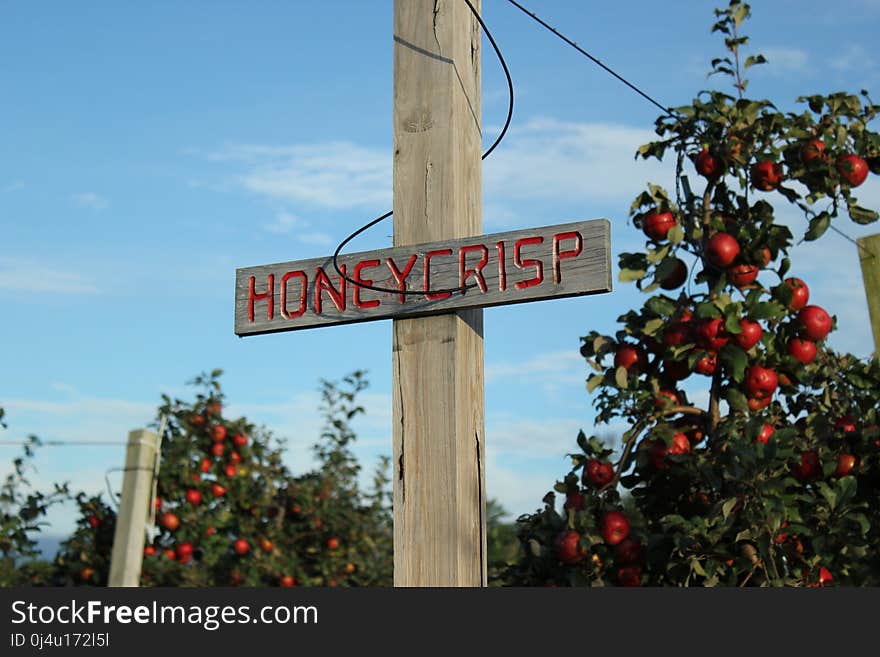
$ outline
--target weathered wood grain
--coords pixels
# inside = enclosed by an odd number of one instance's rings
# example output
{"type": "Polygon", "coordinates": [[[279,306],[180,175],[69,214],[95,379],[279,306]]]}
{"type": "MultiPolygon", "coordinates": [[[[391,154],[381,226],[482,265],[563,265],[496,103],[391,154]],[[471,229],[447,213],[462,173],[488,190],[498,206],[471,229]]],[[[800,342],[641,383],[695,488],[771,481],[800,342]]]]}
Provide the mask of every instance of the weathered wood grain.
{"type": "Polygon", "coordinates": [[[139,587],[145,539],[145,530],[153,479],[153,468],[159,446],[159,438],[155,433],[145,430],[130,431],[127,446],[123,484],[113,542],[108,583],[109,587],[139,587]]]}
{"type": "Polygon", "coordinates": [[[474,237],[443,240],[406,247],[402,246],[341,256],[339,262],[349,276],[382,288],[399,289],[400,284],[388,260],[401,274],[415,256],[405,283],[409,291],[425,290],[425,264],[427,255],[428,290],[458,289],[464,283],[468,289],[442,295],[401,295],[361,289],[339,277],[328,257],[238,269],[236,273],[235,294],[235,333],[242,336],[382,319],[430,315],[460,310],[606,292],[611,291],[610,230],[607,220],[599,219],[474,237]],[[255,297],[267,292],[270,274],[273,278],[272,315],[269,319],[269,297],[250,299],[250,283],[253,276],[255,297]],[[334,296],[344,295],[344,310],[338,309],[334,296]],[[319,270],[324,272],[320,285],[316,285],[319,270]],[[542,277],[538,283],[538,266],[542,277]],[[253,321],[249,316],[253,305],[253,321]]]}
{"type": "MultiPolygon", "coordinates": [[[[486,585],[485,464],[482,309],[471,309],[430,317],[393,320],[393,440],[394,586],[479,586],[486,585]]],[[[451,240],[481,234],[481,176],[480,29],[465,3],[455,0],[394,0],[394,246],[451,240]]],[[[478,12],[482,3],[472,2],[478,12]]]]}

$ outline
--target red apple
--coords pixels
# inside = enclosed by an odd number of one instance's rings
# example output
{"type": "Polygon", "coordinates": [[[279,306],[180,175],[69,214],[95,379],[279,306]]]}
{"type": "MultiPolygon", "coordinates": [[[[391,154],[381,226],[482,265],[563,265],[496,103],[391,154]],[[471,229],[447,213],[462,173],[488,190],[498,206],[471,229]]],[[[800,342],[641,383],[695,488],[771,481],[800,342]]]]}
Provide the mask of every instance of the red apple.
{"type": "Polygon", "coordinates": [[[204,533],[205,536],[211,536],[215,534],[216,532],[216,528],[212,526],[206,529],[204,533]]]}
{"type": "Polygon", "coordinates": [[[686,434],[682,433],[678,433],[674,435],[668,448],[668,454],[677,455],[682,455],[690,452],[691,444],[686,434]]]}
{"type": "Polygon", "coordinates": [[[226,493],[226,488],[220,484],[215,482],[211,484],[212,494],[216,497],[223,497],[226,493]]]}
{"type": "Polygon", "coordinates": [[[575,530],[569,530],[559,534],[555,541],[558,559],[564,563],[571,564],[581,562],[587,551],[579,546],[580,535],[575,530]]]}
{"type": "Polygon", "coordinates": [[[668,465],[666,459],[668,449],[664,440],[658,438],[654,440],[649,440],[640,445],[640,449],[645,448],[648,450],[649,462],[653,470],[661,471],[667,469],[668,465]]]}
{"type": "Polygon", "coordinates": [[[161,525],[169,531],[173,532],[179,527],[180,521],[177,515],[171,512],[166,512],[168,513],[163,514],[160,520],[161,525]]]}
{"type": "Polygon", "coordinates": [[[239,555],[244,555],[249,552],[250,548],[248,541],[242,538],[239,538],[234,541],[233,546],[233,550],[239,555]]]}
{"type": "Polygon", "coordinates": [[[735,334],[734,338],[739,347],[747,351],[756,345],[760,340],[763,333],[761,325],[757,322],[747,319],[740,319],[739,324],[741,329],[741,333],[735,334]]]}
{"type": "Polygon", "coordinates": [[[714,352],[708,352],[708,353],[695,362],[694,371],[705,376],[712,376],[715,372],[717,368],[717,354],[714,352]]]}
{"type": "Polygon", "coordinates": [[[636,565],[629,565],[618,568],[617,573],[617,580],[620,585],[626,587],[637,587],[641,585],[642,570],[640,566],[636,565]]]}
{"type": "Polygon", "coordinates": [[[619,544],[628,536],[630,528],[629,522],[625,515],[618,511],[609,511],[603,516],[600,528],[600,532],[605,542],[609,545],[613,546],[619,544]]]}
{"type": "Polygon", "coordinates": [[[235,477],[237,473],[237,471],[236,466],[232,464],[228,464],[225,468],[225,473],[227,477],[235,477]]]}
{"type": "Polygon", "coordinates": [[[801,159],[804,164],[808,164],[813,161],[819,159],[824,159],[825,146],[824,142],[818,139],[814,139],[802,145],[800,152],[801,159]]]}
{"type": "Polygon", "coordinates": [[[686,360],[681,360],[677,361],[671,360],[663,360],[663,373],[670,381],[679,381],[688,377],[691,373],[686,360]]]}
{"type": "Polygon", "coordinates": [[[640,541],[628,538],[621,542],[615,547],[614,552],[615,561],[621,566],[626,565],[639,563],[643,557],[642,545],[640,541]]]}
{"type": "Polygon", "coordinates": [[[87,521],[90,526],[90,527],[95,528],[99,527],[101,523],[100,519],[97,517],[93,515],[89,516],[88,515],[87,521]]]}
{"type": "Polygon", "coordinates": [[[834,422],[834,428],[845,433],[855,433],[857,430],[856,419],[849,415],[845,415],[834,422]]]}
{"type": "Polygon", "coordinates": [[[271,553],[274,549],[274,545],[272,541],[267,538],[263,538],[260,542],[260,548],[263,552],[267,553],[271,553]]]}
{"type": "Polygon", "coordinates": [[[859,156],[852,154],[848,154],[841,157],[837,160],[836,167],[838,173],[842,179],[852,187],[856,187],[862,184],[866,179],[869,172],[869,168],[867,162],[859,156]]]}
{"type": "Polygon", "coordinates": [[[598,488],[602,488],[613,480],[614,476],[614,469],[612,464],[595,459],[590,459],[586,464],[584,468],[583,477],[582,477],[584,485],[591,483],[598,488]]]}
{"type": "Polygon", "coordinates": [[[235,465],[239,464],[241,462],[241,458],[239,454],[235,451],[231,452],[229,458],[231,463],[235,465]]]}
{"type": "Polygon", "coordinates": [[[225,440],[227,432],[226,427],[222,425],[215,425],[212,429],[212,440],[216,442],[220,442],[225,440]]]}
{"type": "Polygon", "coordinates": [[[726,268],[733,264],[740,251],[740,245],[734,237],[727,233],[719,232],[712,236],[707,243],[705,254],[710,263],[720,268],[726,268]]]}
{"type": "Polygon", "coordinates": [[[203,458],[200,463],[199,469],[202,473],[206,473],[210,471],[211,465],[211,460],[207,458],[203,458]]]}
{"type": "Polygon", "coordinates": [[[667,290],[675,289],[681,286],[687,278],[688,271],[685,263],[680,259],[674,257],[674,269],[661,280],[659,282],[662,289],[667,290]]]}
{"type": "Polygon", "coordinates": [[[217,457],[221,457],[225,450],[225,446],[222,442],[218,442],[211,445],[211,452],[213,456],[217,457]]]}
{"type": "Polygon", "coordinates": [[[178,545],[175,550],[175,555],[178,561],[182,563],[187,563],[190,559],[193,553],[193,545],[188,542],[183,542],[178,545]]]}
{"type": "Polygon", "coordinates": [[[291,588],[295,586],[295,582],[293,576],[282,576],[279,581],[279,586],[285,588],[291,588]]]}
{"type": "Polygon", "coordinates": [[[724,328],[724,318],[713,318],[703,322],[697,327],[696,335],[698,342],[708,350],[717,351],[727,344],[730,338],[724,328]]]}
{"type": "Polygon", "coordinates": [[[761,191],[771,191],[777,188],[783,179],[783,170],[781,165],[772,161],[762,161],[752,166],[751,171],[751,180],[754,187],[761,191]]]}
{"type": "Polygon", "coordinates": [[[833,577],[830,571],[826,567],[822,566],[819,570],[819,585],[822,586],[833,581],[833,577]]]}
{"type": "Polygon", "coordinates": [[[339,548],[340,544],[339,538],[332,537],[327,540],[327,546],[330,551],[335,550],[339,548]]]}
{"type": "Polygon", "coordinates": [[[799,338],[793,338],[788,342],[787,351],[788,354],[804,364],[808,364],[812,363],[816,356],[817,352],[816,343],[799,338]]]}
{"type": "Polygon", "coordinates": [[[723,173],[723,165],[721,159],[709,151],[706,147],[696,156],[694,161],[697,172],[704,177],[710,180],[717,178],[723,173]]]}
{"type": "Polygon", "coordinates": [[[202,494],[196,489],[191,488],[187,490],[185,495],[186,501],[195,506],[201,504],[202,500],[202,494]]]}
{"type": "Polygon", "coordinates": [[[155,547],[150,545],[151,546],[146,546],[144,549],[144,556],[155,556],[157,552],[155,547]]]}
{"type": "Polygon", "coordinates": [[[818,455],[815,451],[806,451],[801,454],[799,464],[793,467],[793,473],[796,479],[803,482],[807,482],[814,481],[818,478],[822,471],[818,455]]]}
{"type": "Polygon", "coordinates": [[[566,494],[566,501],[564,505],[564,509],[571,509],[576,511],[583,510],[585,499],[582,493],[578,491],[573,491],[566,494]]]}
{"type": "Polygon", "coordinates": [[[190,422],[195,428],[199,428],[203,427],[205,423],[205,418],[199,414],[195,414],[191,417],[190,422]]]}
{"type": "Polygon", "coordinates": [[[741,263],[728,268],[726,274],[728,282],[739,288],[743,288],[754,283],[758,276],[759,272],[758,267],[754,265],[741,263]]]}
{"type": "Polygon", "coordinates": [[[622,367],[629,372],[630,371],[637,373],[643,371],[647,362],[647,358],[644,350],[639,347],[625,344],[619,347],[615,354],[614,363],[615,367],[622,367]]]}
{"type": "Polygon", "coordinates": [[[747,403],[750,410],[754,412],[761,410],[769,406],[772,402],[772,397],[768,397],[763,399],[757,398],[748,398],[747,403]]]}
{"type": "Polygon", "coordinates": [[[843,453],[838,456],[837,467],[834,474],[839,477],[847,476],[854,468],[856,464],[856,458],[853,454],[843,453]]]}
{"type": "Polygon", "coordinates": [[[770,437],[775,433],[775,429],[769,424],[765,423],[762,428],[761,433],[757,436],[756,441],[765,444],[769,441],[770,437]]]}
{"type": "Polygon", "coordinates": [[[692,329],[689,323],[678,321],[670,324],[663,332],[663,344],[667,346],[677,346],[690,343],[692,340],[692,329]]]}
{"type": "Polygon", "coordinates": [[[89,567],[85,567],[79,572],[80,578],[83,582],[87,582],[92,579],[95,572],[93,568],[89,567]]]}
{"type": "Polygon", "coordinates": [[[798,311],[808,304],[809,296],[809,289],[802,279],[792,277],[785,280],[784,283],[791,291],[791,299],[789,303],[789,308],[794,311],[798,311]]]}
{"type": "Polygon", "coordinates": [[[831,318],[825,310],[819,306],[811,305],[803,308],[798,314],[797,319],[801,326],[800,333],[803,337],[813,341],[823,340],[831,330],[832,322],[831,318]]]}
{"type": "Polygon", "coordinates": [[[233,442],[236,447],[242,447],[248,445],[248,437],[242,434],[236,434],[233,439],[233,442]]]}
{"type": "Polygon", "coordinates": [[[176,560],[176,555],[174,550],[169,548],[165,548],[167,549],[163,549],[163,553],[168,559],[173,561],[176,560]]]}
{"type": "Polygon", "coordinates": [[[666,210],[666,212],[653,212],[646,215],[643,220],[642,224],[645,235],[651,239],[658,242],[666,239],[668,232],[676,223],[673,213],[666,210]]]}
{"type": "Polygon", "coordinates": [[[778,377],[774,370],[758,365],[748,368],[745,374],[745,387],[747,396],[755,399],[762,400],[771,398],[778,386],[778,377]]]}
{"type": "Polygon", "coordinates": [[[660,390],[655,396],[655,407],[661,409],[668,407],[677,406],[681,404],[681,400],[678,394],[675,392],[667,390],[660,390]]]}

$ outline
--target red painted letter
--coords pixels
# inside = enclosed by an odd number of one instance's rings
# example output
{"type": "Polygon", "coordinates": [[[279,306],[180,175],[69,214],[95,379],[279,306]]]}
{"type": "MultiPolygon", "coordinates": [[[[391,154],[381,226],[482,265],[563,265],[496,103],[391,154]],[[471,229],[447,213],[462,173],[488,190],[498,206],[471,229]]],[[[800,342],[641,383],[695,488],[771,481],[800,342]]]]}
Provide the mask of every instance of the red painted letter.
{"type": "Polygon", "coordinates": [[[442,249],[440,250],[430,251],[425,254],[424,275],[424,291],[426,292],[425,297],[428,300],[436,300],[448,298],[453,294],[450,292],[444,292],[436,294],[426,293],[431,289],[430,284],[430,262],[432,257],[442,255],[452,255],[452,249],[442,249]]]}
{"type": "MultiPolygon", "coordinates": [[[[488,248],[480,243],[479,245],[466,246],[461,248],[459,254],[460,283],[460,287],[464,288],[466,280],[472,276],[475,278],[480,289],[483,293],[487,292],[487,286],[481,271],[488,261],[488,248]],[[466,269],[465,261],[467,252],[481,251],[481,258],[479,264],[473,269],[466,269]]],[[[462,293],[466,292],[463,288],[462,293]]]]}
{"type": "MultiPolygon", "coordinates": [[[[401,291],[406,291],[406,279],[410,273],[417,259],[417,254],[413,254],[409,259],[403,271],[398,270],[395,263],[390,257],[386,259],[386,263],[395,279],[398,285],[398,289],[401,291]]],[[[399,303],[404,303],[406,296],[405,294],[399,294],[399,303]]]]}
{"type": "MultiPolygon", "coordinates": [[[[360,277],[363,269],[375,267],[379,265],[379,259],[373,259],[359,262],[354,269],[354,280],[361,284],[370,285],[374,284],[372,280],[360,277]]],[[[377,299],[363,301],[360,296],[362,288],[358,285],[354,285],[353,300],[356,307],[365,309],[375,307],[380,305],[380,301],[377,299]]]]}
{"type": "Polygon", "coordinates": [[[499,291],[505,291],[507,286],[506,283],[506,272],[505,249],[505,244],[502,240],[496,243],[496,249],[498,253],[499,287],[499,291]]]}
{"type": "Polygon", "coordinates": [[[292,319],[300,316],[306,311],[307,288],[308,284],[307,275],[301,270],[286,272],[282,278],[281,283],[281,307],[280,312],[282,317],[286,319],[292,319]],[[287,307],[288,293],[287,295],[288,281],[292,278],[299,278],[301,281],[301,288],[299,306],[295,311],[290,312],[287,307]]]}
{"type": "Polygon", "coordinates": [[[575,230],[554,235],[553,240],[553,275],[554,283],[559,284],[561,281],[561,274],[560,263],[562,259],[572,258],[578,256],[582,252],[583,242],[581,234],[575,230]],[[573,249],[566,251],[560,251],[560,242],[565,239],[576,239],[576,245],[573,249]]]}
{"type": "MultiPolygon", "coordinates": [[[[314,307],[317,314],[322,314],[322,292],[327,290],[336,307],[341,312],[345,310],[346,304],[346,283],[345,279],[340,277],[340,290],[337,291],[333,286],[329,278],[322,268],[318,267],[316,272],[316,276],[314,298],[314,307]]],[[[339,266],[343,274],[347,272],[344,264],[339,266]]]]}
{"type": "Polygon", "coordinates": [[[514,251],[514,264],[521,269],[525,267],[535,267],[536,271],[535,278],[522,281],[515,283],[515,288],[519,290],[538,285],[543,282],[543,261],[534,259],[527,259],[523,260],[521,257],[521,247],[525,245],[534,245],[543,243],[543,236],[536,236],[529,238],[523,238],[516,241],[514,251]]]}
{"type": "Polygon", "coordinates": [[[251,276],[249,280],[248,313],[249,321],[254,323],[254,309],[255,301],[266,299],[268,304],[267,319],[271,321],[274,316],[274,275],[269,273],[267,283],[267,291],[258,295],[255,291],[255,277],[251,276]]]}

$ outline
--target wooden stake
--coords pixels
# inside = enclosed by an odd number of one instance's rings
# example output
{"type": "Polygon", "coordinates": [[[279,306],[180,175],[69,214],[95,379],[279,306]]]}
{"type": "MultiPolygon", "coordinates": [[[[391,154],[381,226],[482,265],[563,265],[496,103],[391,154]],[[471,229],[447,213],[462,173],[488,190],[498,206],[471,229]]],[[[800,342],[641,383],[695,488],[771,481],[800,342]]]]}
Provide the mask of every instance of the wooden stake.
{"type": "Polygon", "coordinates": [[[128,441],[122,491],[112,551],[108,587],[139,587],[145,537],[145,530],[153,479],[153,472],[159,441],[158,435],[146,430],[130,431],[128,441]]]}
{"type": "MultiPolygon", "coordinates": [[[[477,309],[424,318],[393,320],[394,586],[482,586],[486,584],[484,397],[482,309],[477,309]]],[[[394,0],[394,246],[481,234],[481,158],[480,29],[467,4],[458,0],[394,0]]],[[[471,2],[479,12],[481,2],[471,2]]]]}
{"type": "Polygon", "coordinates": [[[875,349],[875,354],[880,355],[880,234],[870,235],[857,240],[861,267],[871,323],[875,349]]]}

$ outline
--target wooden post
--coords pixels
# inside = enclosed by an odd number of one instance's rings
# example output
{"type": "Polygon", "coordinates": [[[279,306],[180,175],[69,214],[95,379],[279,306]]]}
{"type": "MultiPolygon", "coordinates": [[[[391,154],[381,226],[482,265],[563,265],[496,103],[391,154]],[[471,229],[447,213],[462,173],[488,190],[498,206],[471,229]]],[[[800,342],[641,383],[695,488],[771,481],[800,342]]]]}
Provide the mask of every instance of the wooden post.
{"type": "MultiPolygon", "coordinates": [[[[482,586],[486,584],[484,397],[482,308],[429,317],[393,320],[394,581],[395,586],[482,586]]],[[[394,246],[481,234],[481,123],[480,28],[466,3],[456,0],[394,0],[394,246]]],[[[480,0],[471,1],[480,12],[480,0]]]]}
{"type": "Polygon", "coordinates": [[[875,350],[875,354],[880,355],[880,234],[870,235],[857,240],[860,261],[872,328],[875,350]]]}
{"type": "Polygon", "coordinates": [[[130,431],[128,441],[122,491],[112,551],[108,587],[139,587],[145,537],[145,529],[153,480],[153,472],[159,440],[157,434],[144,430],[130,431]]]}

